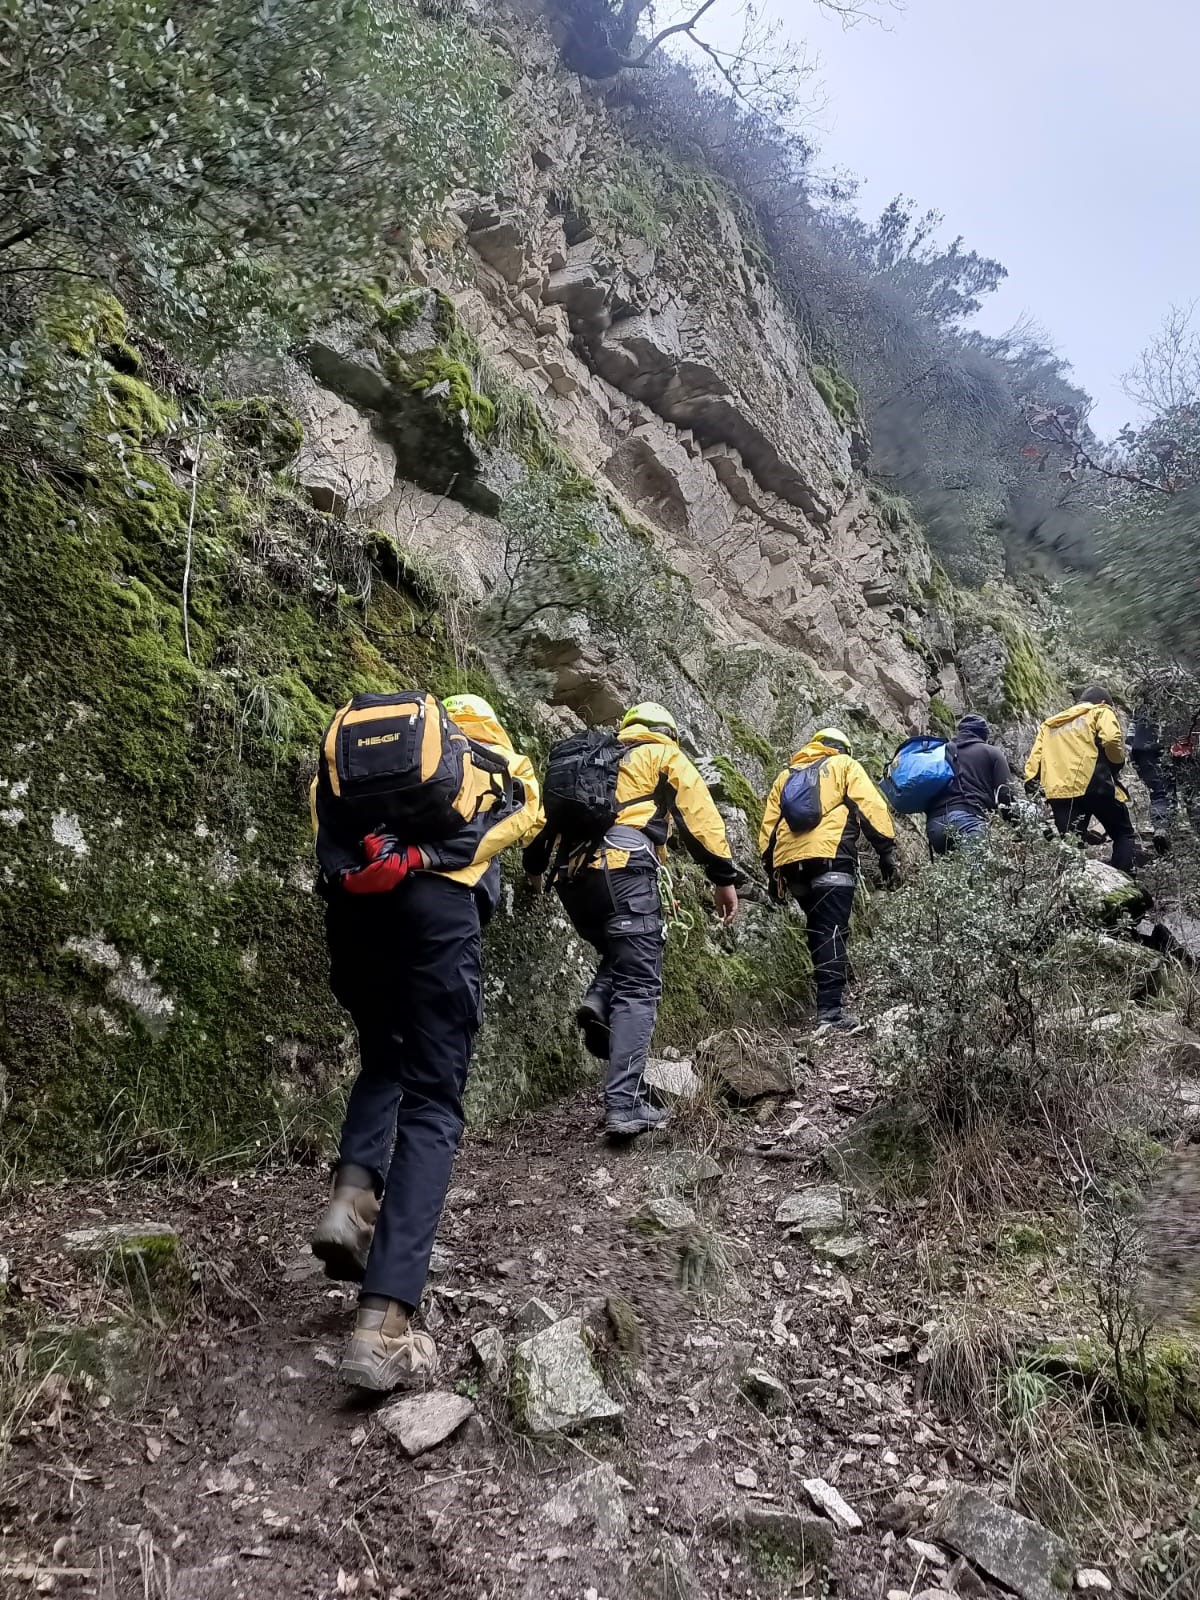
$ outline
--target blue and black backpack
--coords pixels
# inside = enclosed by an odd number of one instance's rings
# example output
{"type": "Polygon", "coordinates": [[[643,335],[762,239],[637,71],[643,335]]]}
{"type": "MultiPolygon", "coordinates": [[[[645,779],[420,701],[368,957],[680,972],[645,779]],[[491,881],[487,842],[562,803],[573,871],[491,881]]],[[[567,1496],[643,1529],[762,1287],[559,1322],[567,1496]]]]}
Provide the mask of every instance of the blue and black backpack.
{"type": "Polygon", "coordinates": [[[808,832],[818,826],[824,814],[820,797],[822,771],[830,758],[826,756],[792,771],[785,781],[780,797],[781,818],[793,832],[801,833],[808,832]]]}
{"type": "Polygon", "coordinates": [[[948,789],[956,776],[952,746],[943,738],[928,735],[911,738],[900,745],[887,768],[881,788],[893,808],[904,815],[927,811],[948,789]]]}

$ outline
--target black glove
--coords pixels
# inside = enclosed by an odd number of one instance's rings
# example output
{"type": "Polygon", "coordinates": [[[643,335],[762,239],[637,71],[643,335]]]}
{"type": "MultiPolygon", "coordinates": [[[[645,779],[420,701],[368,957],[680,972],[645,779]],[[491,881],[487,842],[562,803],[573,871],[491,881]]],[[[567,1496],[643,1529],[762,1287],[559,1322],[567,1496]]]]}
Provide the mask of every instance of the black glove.
{"type": "Polygon", "coordinates": [[[1024,790],[1027,797],[1031,799],[1037,799],[1041,793],[1040,781],[1036,778],[1026,779],[1024,785],[1024,790]]]}
{"type": "Polygon", "coordinates": [[[881,877],[884,887],[890,889],[896,887],[899,882],[899,872],[894,852],[890,851],[879,856],[879,865],[881,877]]]}

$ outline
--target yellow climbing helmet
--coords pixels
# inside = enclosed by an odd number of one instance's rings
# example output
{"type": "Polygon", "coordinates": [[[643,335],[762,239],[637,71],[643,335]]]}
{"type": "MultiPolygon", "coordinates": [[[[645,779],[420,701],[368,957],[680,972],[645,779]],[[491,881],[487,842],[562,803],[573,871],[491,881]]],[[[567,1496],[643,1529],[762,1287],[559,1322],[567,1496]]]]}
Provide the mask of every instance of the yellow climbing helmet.
{"type": "Polygon", "coordinates": [[[838,747],[842,752],[848,755],[852,753],[851,742],[844,732],[834,727],[828,727],[819,730],[812,735],[809,743],[816,743],[838,747]]]}
{"type": "Polygon", "coordinates": [[[491,704],[480,696],[469,694],[449,696],[443,700],[444,708],[453,719],[464,713],[495,721],[497,716],[491,704]]]}
{"type": "Polygon", "coordinates": [[[672,713],[659,703],[653,702],[643,702],[632,707],[625,713],[620,725],[622,730],[635,725],[668,732],[674,736],[678,733],[677,723],[672,713]]]}

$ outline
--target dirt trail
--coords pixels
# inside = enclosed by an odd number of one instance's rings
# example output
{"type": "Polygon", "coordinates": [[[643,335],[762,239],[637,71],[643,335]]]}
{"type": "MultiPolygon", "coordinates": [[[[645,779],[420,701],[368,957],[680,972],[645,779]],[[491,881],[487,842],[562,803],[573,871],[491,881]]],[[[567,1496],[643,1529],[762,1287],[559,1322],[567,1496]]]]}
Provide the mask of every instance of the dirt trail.
{"type": "Polygon", "coordinates": [[[452,1440],[410,1463],[374,1418],[375,1408],[347,1398],[332,1370],[353,1302],[319,1275],[304,1242],[324,1196],[320,1173],[288,1171],[202,1184],[147,1180],[40,1189],[9,1208],[0,1237],[11,1264],[10,1309],[58,1326],[101,1325],[127,1310],[122,1294],[99,1286],[96,1267],[55,1245],[67,1230],[106,1221],[171,1223],[195,1281],[179,1315],[152,1334],[144,1311],[137,1341],[116,1327],[97,1382],[44,1382],[17,1423],[0,1496],[0,1593],[182,1600],[296,1600],[359,1593],[415,1600],[437,1597],[763,1597],[820,1592],[815,1573],[718,1526],[720,1513],[741,1505],[810,1509],[801,1480],[826,1478],[864,1518],[863,1532],[838,1538],[833,1564],[838,1593],[858,1598],[927,1588],[935,1579],[902,1537],[922,1522],[952,1476],[987,1483],[987,1465],[919,1402],[919,1328],[931,1312],[913,1273],[921,1214],[852,1201],[867,1250],[853,1265],[825,1263],[773,1219],[783,1197],[822,1180],[819,1149],[873,1098],[866,1061],[840,1040],[799,1068],[800,1090],[766,1122],[691,1113],[674,1132],[622,1153],[601,1143],[593,1100],[581,1099],[463,1144],[426,1314],[443,1354],[438,1385],[477,1398],[477,1414],[452,1440]],[[504,1395],[492,1391],[470,1355],[470,1334],[495,1324],[513,1345],[512,1315],[533,1293],[589,1322],[607,1387],[626,1404],[623,1427],[537,1445],[513,1432],[504,1395]],[[540,1510],[563,1484],[601,1460],[621,1474],[630,1535],[610,1550],[587,1527],[559,1527],[540,1510]],[[629,1220],[647,1195],[672,1187],[671,1160],[679,1150],[702,1151],[722,1172],[686,1197],[699,1219],[684,1235],[645,1236],[629,1220]],[[738,1388],[747,1365],[766,1367],[789,1391],[786,1409],[765,1415],[738,1388]],[[634,1308],[638,1326],[622,1352],[606,1302],[618,1295],[634,1308]]]}

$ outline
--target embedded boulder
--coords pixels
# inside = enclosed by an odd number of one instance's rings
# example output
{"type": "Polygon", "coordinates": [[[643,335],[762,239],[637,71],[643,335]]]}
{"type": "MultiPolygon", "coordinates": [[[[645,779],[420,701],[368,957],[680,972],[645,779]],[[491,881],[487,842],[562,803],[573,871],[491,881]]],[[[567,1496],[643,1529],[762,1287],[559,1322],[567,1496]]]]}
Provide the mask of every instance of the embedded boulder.
{"type": "Polygon", "coordinates": [[[930,1530],[935,1538],[961,1554],[991,1578],[1024,1600],[1058,1600],[1071,1589],[1075,1558],[1068,1544],[1043,1526],[999,1504],[977,1489],[955,1484],[940,1506],[930,1530]]]}
{"type": "Polygon", "coordinates": [[[578,1315],[559,1321],[518,1345],[514,1356],[511,1395],[514,1414],[519,1426],[537,1438],[575,1431],[595,1422],[612,1421],[621,1417],[624,1408],[607,1393],[594,1366],[578,1315]]]}
{"type": "Polygon", "coordinates": [[[620,1549],[628,1540],[630,1531],[628,1514],[624,1502],[620,1478],[611,1465],[601,1464],[571,1480],[540,1508],[540,1517],[559,1528],[580,1532],[591,1531],[594,1545],[607,1549],[620,1549]]]}

